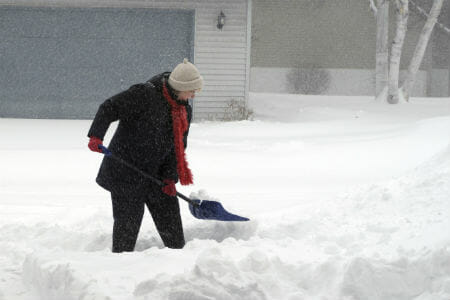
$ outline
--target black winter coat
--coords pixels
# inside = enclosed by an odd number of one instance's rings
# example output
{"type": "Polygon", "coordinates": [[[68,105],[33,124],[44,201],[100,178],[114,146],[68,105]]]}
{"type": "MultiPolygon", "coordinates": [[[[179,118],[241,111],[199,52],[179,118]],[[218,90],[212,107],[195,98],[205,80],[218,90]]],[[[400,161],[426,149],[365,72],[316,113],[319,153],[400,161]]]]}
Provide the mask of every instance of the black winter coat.
{"type": "MultiPolygon", "coordinates": [[[[163,81],[165,81],[172,98],[176,99],[170,86],[166,83],[170,73],[166,72],[156,76],[145,83],[133,85],[128,89],[108,99],[100,105],[87,136],[90,137],[94,136],[103,140],[105,134],[111,123],[118,120],[118,127],[108,147],[111,152],[142,170],[159,179],[172,179],[177,183],[178,179],[170,105],[163,95],[162,90],[163,81]]],[[[128,167],[123,165],[111,158],[104,156],[96,181],[99,185],[112,192],[132,191],[140,194],[149,193],[157,188],[152,182],[128,167]]],[[[175,101],[180,105],[184,105],[187,111],[187,118],[190,125],[192,117],[192,109],[187,101],[175,101]]],[[[188,129],[184,135],[184,146],[187,146],[188,129]]]]}

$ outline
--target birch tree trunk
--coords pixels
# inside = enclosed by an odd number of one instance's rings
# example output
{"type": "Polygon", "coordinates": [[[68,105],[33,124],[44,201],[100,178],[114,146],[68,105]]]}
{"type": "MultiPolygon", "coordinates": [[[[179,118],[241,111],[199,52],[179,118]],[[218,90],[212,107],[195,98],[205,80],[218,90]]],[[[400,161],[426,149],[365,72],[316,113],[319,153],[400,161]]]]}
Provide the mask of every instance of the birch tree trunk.
{"type": "Polygon", "coordinates": [[[396,31],[394,39],[392,44],[390,60],[389,71],[388,102],[388,103],[393,104],[398,103],[399,99],[399,81],[400,61],[405,37],[407,28],[408,12],[408,0],[394,0],[395,4],[396,18],[396,31]]]}
{"type": "MultiPolygon", "coordinates": [[[[423,65],[426,73],[426,84],[425,95],[426,97],[433,96],[433,79],[434,81],[433,74],[433,45],[433,39],[434,31],[431,33],[429,41],[425,51],[424,56],[420,65],[423,65]]],[[[409,102],[409,95],[413,94],[414,84],[412,84],[410,88],[410,92],[409,92],[407,97],[407,95],[405,95],[405,100],[409,102]]],[[[407,79],[405,79],[404,83],[403,81],[403,86],[404,86],[407,79]]],[[[416,73],[416,77],[417,79],[417,75],[416,73]]],[[[404,94],[407,92],[403,92],[404,94]]]]}
{"type": "Polygon", "coordinates": [[[389,0],[380,0],[377,10],[376,19],[377,32],[376,41],[376,75],[375,73],[376,82],[375,87],[376,97],[378,97],[388,83],[389,58],[388,43],[389,14],[389,0]]]}
{"type": "Polygon", "coordinates": [[[441,10],[444,0],[434,0],[430,13],[420,35],[419,40],[415,48],[415,50],[409,66],[407,74],[404,83],[402,87],[402,91],[407,102],[409,99],[410,92],[414,84],[415,79],[420,66],[431,35],[433,29],[441,10]]]}

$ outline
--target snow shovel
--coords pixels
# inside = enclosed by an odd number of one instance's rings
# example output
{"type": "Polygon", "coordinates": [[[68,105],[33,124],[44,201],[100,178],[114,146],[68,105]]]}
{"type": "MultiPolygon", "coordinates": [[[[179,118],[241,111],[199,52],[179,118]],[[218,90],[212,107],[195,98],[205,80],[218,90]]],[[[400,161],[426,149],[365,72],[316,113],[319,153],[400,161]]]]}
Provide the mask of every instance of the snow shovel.
{"type": "MultiPolygon", "coordinates": [[[[192,199],[176,191],[177,196],[188,202],[190,211],[193,216],[198,219],[212,220],[227,221],[247,221],[250,219],[243,217],[227,212],[219,202],[207,200],[192,199]]],[[[106,146],[100,145],[98,149],[101,149],[103,154],[107,156],[112,158],[122,164],[132,169],[159,186],[163,187],[164,183],[158,179],[143,171],[128,162],[117,156],[112,153],[106,146]]]]}

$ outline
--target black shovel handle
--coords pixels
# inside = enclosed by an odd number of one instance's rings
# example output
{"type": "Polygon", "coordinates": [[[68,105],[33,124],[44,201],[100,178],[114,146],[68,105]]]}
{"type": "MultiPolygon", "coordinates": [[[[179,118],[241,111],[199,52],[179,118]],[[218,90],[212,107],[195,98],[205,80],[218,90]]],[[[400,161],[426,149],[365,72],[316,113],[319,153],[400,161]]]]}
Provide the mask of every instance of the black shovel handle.
{"type": "MultiPolygon", "coordinates": [[[[103,154],[114,159],[115,160],[128,167],[132,169],[143,176],[159,186],[164,187],[165,185],[162,181],[141,170],[135,166],[119,157],[113,154],[112,153],[108,148],[102,145],[98,145],[99,149],[101,149],[103,154]]],[[[196,207],[200,206],[200,204],[198,203],[186,196],[177,191],[176,195],[184,200],[190,204],[196,207]]]]}

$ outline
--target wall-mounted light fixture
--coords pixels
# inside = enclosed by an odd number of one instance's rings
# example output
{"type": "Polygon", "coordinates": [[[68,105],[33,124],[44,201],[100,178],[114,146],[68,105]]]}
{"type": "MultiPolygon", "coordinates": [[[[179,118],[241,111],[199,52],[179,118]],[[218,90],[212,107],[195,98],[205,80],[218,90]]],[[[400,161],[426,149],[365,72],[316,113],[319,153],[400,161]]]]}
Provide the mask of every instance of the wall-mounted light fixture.
{"type": "Polygon", "coordinates": [[[218,16],[217,21],[217,28],[221,30],[222,30],[222,29],[225,24],[225,19],[226,17],[222,10],[218,16]]]}

